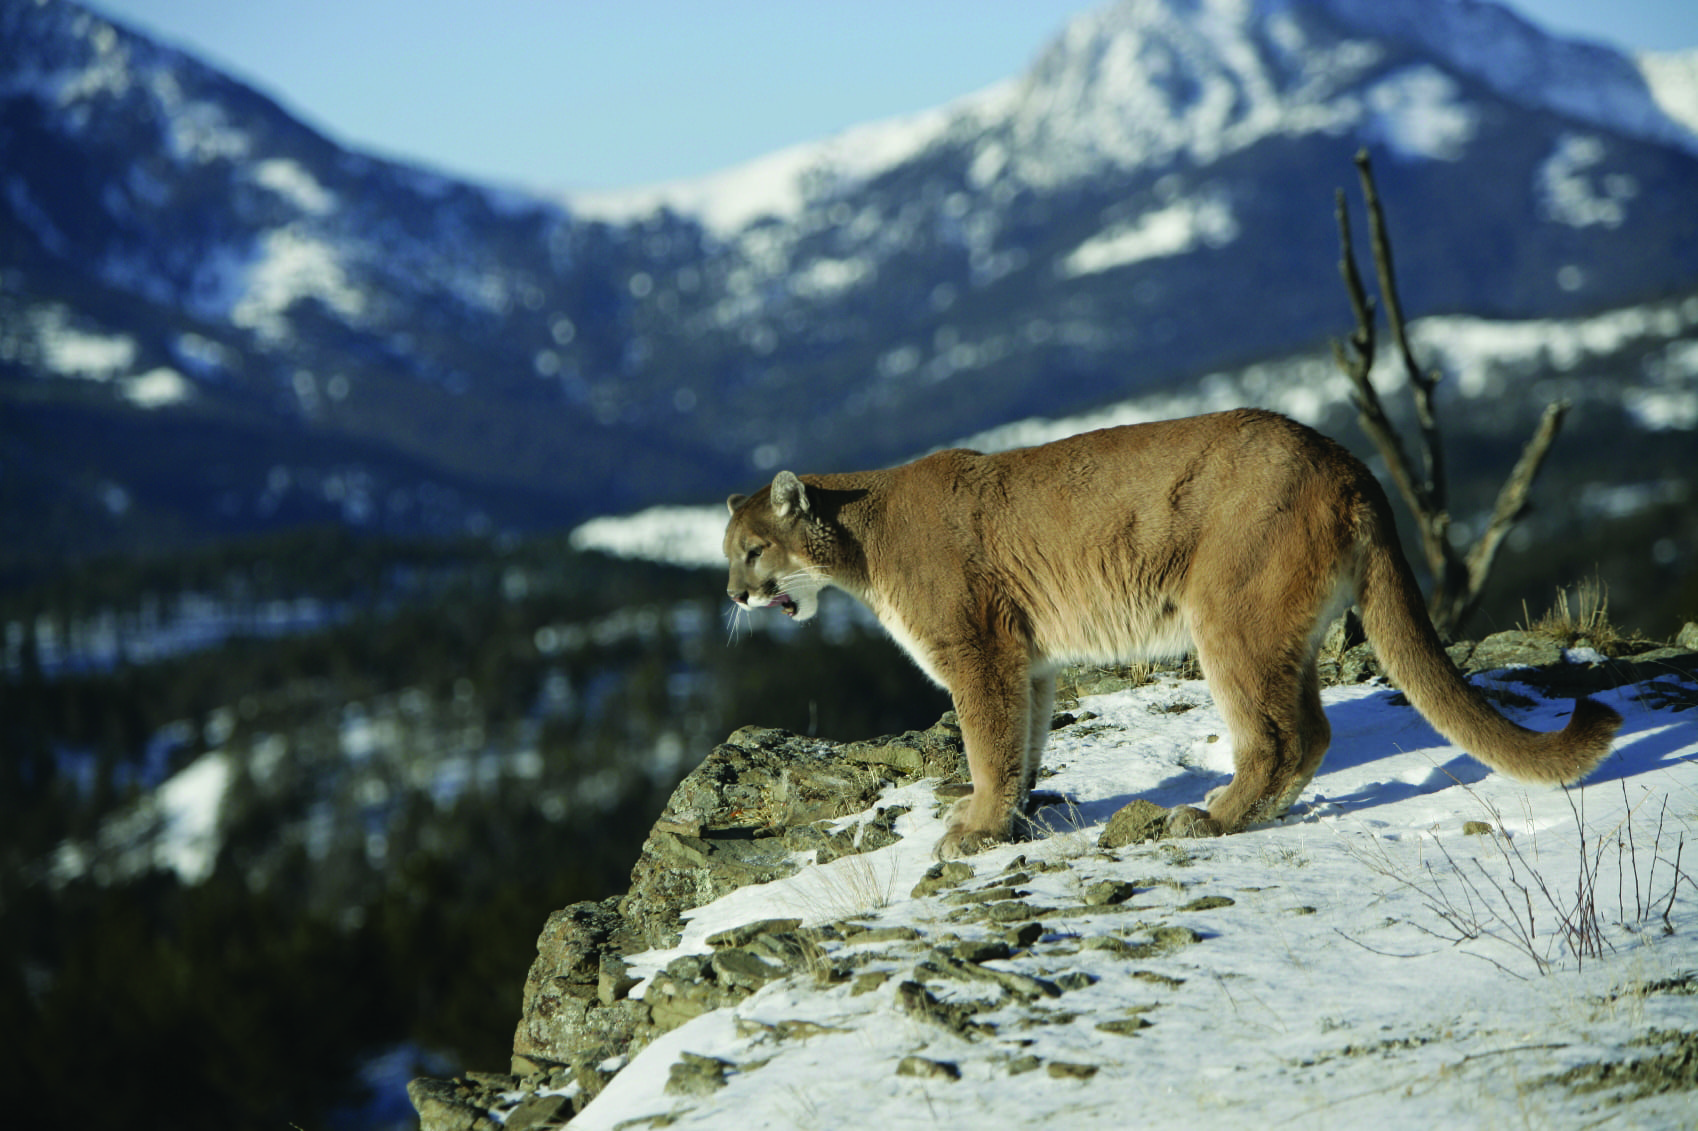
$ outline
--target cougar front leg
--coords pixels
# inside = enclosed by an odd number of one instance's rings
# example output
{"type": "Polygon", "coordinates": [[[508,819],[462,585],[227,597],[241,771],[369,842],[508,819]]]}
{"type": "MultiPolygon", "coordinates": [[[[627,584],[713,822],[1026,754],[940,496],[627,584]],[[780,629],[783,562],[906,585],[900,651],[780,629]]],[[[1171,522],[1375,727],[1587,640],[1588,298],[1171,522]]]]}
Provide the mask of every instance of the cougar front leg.
{"type": "Polygon", "coordinates": [[[1024,651],[979,649],[952,674],[951,689],[966,752],[974,792],[957,803],[949,817],[947,830],[936,851],[940,859],[971,855],[995,843],[1011,839],[1015,814],[1022,798],[1026,772],[1032,694],[1024,651]]]}

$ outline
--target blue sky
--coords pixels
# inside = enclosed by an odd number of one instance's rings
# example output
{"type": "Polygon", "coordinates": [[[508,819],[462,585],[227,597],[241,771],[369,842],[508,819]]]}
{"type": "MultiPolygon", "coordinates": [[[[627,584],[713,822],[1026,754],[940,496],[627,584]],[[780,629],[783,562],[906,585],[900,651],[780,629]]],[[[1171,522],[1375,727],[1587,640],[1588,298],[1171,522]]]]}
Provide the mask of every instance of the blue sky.
{"type": "MultiPolygon", "coordinates": [[[[935,106],[1020,72],[1072,14],[1094,7],[1086,0],[92,0],[93,8],[206,59],[266,93],[343,144],[481,180],[545,190],[614,187],[690,177],[873,119],[935,106]]],[[[1698,47],[1698,0],[1519,0],[1509,5],[1545,28],[1633,49],[1671,50],[1698,47]]]]}

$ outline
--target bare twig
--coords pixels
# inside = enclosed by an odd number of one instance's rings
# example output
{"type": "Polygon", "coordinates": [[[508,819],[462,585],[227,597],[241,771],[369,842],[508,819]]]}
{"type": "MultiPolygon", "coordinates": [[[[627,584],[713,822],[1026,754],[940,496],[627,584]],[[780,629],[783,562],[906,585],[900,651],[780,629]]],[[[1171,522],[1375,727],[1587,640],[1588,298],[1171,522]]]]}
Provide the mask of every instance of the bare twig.
{"type": "Polygon", "coordinates": [[[1615,828],[1599,836],[1588,829],[1582,789],[1570,791],[1568,799],[1574,819],[1579,867],[1572,896],[1560,899],[1541,870],[1538,838],[1533,837],[1531,859],[1506,831],[1496,808],[1469,789],[1492,819],[1499,864],[1473,856],[1464,863],[1456,858],[1443,838],[1435,837],[1429,842],[1442,859],[1411,865],[1395,861],[1378,839],[1370,839],[1366,848],[1349,847],[1353,855],[1373,871],[1417,895],[1437,923],[1428,926],[1409,918],[1402,921],[1424,934],[1471,952],[1462,945],[1495,939],[1530,959],[1541,975],[1555,971],[1565,948],[1577,969],[1617,948],[1607,934],[1597,903],[1606,849],[1612,840],[1618,845],[1618,904],[1625,913],[1625,899],[1619,888],[1631,870],[1637,914],[1619,926],[1634,933],[1658,915],[1664,934],[1674,933],[1672,911],[1682,883],[1698,892],[1698,881],[1683,871],[1684,834],[1680,839],[1672,865],[1674,876],[1666,899],[1653,889],[1657,863],[1671,865],[1661,854],[1667,797],[1650,847],[1651,869],[1641,882],[1633,820],[1640,806],[1629,806],[1615,828]]]}
{"type": "Polygon", "coordinates": [[[1455,624],[1460,625],[1477,609],[1481,592],[1501,545],[1513,528],[1531,509],[1528,499],[1534,481],[1555,440],[1570,406],[1567,400],[1547,404],[1537,427],[1500,491],[1487,527],[1468,552],[1464,563],[1469,587],[1457,611],[1455,624]]]}
{"type": "Polygon", "coordinates": [[[1391,421],[1369,377],[1375,358],[1376,303],[1367,293],[1356,265],[1345,193],[1336,193],[1336,211],[1342,250],[1340,268],[1356,324],[1346,344],[1334,342],[1335,360],[1353,384],[1359,423],[1379,452],[1396,487],[1414,515],[1423,557],[1435,582],[1428,609],[1441,634],[1453,633],[1476,610],[1497,553],[1507,535],[1529,510],[1529,494],[1569,407],[1564,403],[1550,405],[1499,493],[1489,523],[1466,554],[1451,543],[1448,489],[1442,438],[1437,419],[1434,393],[1442,374],[1422,368],[1412,350],[1396,282],[1391,243],[1383,208],[1366,150],[1355,157],[1369,224],[1370,248],[1379,290],[1392,340],[1410,383],[1420,444],[1420,474],[1391,421]]]}

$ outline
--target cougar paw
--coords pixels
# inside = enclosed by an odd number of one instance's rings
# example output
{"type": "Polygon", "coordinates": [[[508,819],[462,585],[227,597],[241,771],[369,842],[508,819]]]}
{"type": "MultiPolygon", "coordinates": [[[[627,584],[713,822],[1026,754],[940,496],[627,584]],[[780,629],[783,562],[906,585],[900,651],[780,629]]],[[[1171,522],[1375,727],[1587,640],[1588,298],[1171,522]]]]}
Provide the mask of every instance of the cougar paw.
{"type": "Polygon", "coordinates": [[[1168,835],[1174,837],[1213,837],[1223,835],[1225,830],[1221,823],[1210,816],[1208,812],[1189,806],[1179,806],[1171,810],[1167,819],[1166,830],[1168,835]]]}
{"type": "Polygon", "coordinates": [[[941,860],[957,859],[977,853],[1007,840],[1006,836],[991,830],[952,829],[940,839],[935,852],[936,857],[941,860]]]}

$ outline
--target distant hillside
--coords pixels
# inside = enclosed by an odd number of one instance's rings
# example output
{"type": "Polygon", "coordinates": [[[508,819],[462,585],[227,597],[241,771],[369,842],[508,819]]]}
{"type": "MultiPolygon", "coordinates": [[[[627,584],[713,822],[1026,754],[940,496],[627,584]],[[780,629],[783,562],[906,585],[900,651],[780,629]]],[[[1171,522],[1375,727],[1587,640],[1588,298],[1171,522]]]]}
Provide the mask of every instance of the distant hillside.
{"type": "Polygon", "coordinates": [[[1183,385],[1210,371],[1311,349],[1346,326],[1330,201],[1361,145],[1378,157],[1411,312],[1562,320],[1687,292],[1698,283],[1698,145],[1691,128],[1691,67],[1553,38],[1492,4],[1260,0],[1227,10],[1178,0],[1127,0],[1073,20],[1021,76],[916,118],[867,126],[688,185],[560,202],[501,193],[341,149],[247,87],[66,0],[0,0],[0,544],[0,567],[39,568],[66,555],[324,519],[405,534],[558,526],[659,502],[711,501],[786,462],[822,469],[887,462],[1024,417],[1064,415],[1183,385]]]}

